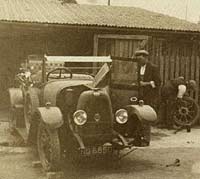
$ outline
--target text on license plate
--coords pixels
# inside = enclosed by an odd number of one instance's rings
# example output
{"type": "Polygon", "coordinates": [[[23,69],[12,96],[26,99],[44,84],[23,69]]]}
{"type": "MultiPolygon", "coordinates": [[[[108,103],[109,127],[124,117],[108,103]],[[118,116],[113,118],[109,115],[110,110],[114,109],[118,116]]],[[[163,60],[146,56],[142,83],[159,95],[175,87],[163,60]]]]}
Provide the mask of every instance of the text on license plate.
{"type": "Polygon", "coordinates": [[[81,155],[88,156],[88,155],[92,155],[105,154],[112,153],[112,146],[97,146],[99,147],[95,146],[93,147],[92,147],[81,150],[81,155]]]}

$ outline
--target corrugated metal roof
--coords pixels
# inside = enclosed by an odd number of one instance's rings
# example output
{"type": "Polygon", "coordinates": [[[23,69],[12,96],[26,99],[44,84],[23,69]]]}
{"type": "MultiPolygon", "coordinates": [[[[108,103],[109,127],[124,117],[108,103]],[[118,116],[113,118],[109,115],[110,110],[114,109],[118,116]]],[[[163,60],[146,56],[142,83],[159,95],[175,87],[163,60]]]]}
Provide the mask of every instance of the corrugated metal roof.
{"type": "Polygon", "coordinates": [[[132,28],[157,29],[171,30],[176,31],[187,31],[200,32],[200,26],[194,23],[193,23],[173,17],[153,12],[138,8],[130,7],[105,6],[93,5],[89,5],[67,4],[62,5],[59,0],[0,0],[0,21],[17,22],[39,23],[76,25],[109,27],[132,28]]]}

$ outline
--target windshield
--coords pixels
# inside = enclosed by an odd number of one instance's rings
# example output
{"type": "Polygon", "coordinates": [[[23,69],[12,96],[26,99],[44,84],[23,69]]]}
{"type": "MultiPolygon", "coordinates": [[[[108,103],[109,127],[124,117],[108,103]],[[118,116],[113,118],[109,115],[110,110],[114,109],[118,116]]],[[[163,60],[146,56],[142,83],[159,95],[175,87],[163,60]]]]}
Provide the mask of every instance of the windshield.
{"type": "Polygon", "coordinates": [[[94,80],[95,75],[99,72],[101,68],[105,63],[109,63],[112,62],[111,58],[108,56],[55,56],[46,56],[42,58],[41,58],[36,55],[30,55],[27,60],[27,66],[31,72],[33,78],[37,81],[42,81],[44,82],[46,78],[55,79],[63,79],[68,78],[84,80],[94,80]]]}
{"type": "Polygon", "coordinates": [[[113,56],[112,70],[112,74],[111,76],[112,80],[112,84],[136,85],[138,84],[138,64],[136,60],[125,58],[119,57],[115,58],[113,56]]]}

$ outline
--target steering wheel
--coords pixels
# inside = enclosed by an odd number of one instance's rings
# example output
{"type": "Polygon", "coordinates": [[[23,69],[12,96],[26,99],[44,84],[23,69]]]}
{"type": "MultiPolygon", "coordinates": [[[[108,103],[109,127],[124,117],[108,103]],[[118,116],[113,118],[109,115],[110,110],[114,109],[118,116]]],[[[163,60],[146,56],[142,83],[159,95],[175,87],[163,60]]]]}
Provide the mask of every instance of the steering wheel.
{"type": "MultiPolygon", "coordinates": [[[[58,67],[60,68],[56,68],[48,72],[47,77],[47,81],[50,79],[62,79],[62,73],[63,75],[62,71],[66,72],[70,74],[69,78],[72,78],[73,75],[70,69],[65,67],[58,67]],[[59,71],[59,74],[53,74],[55,75],[57,76],[49,76],[55,72],[55,71],[59,71]]],[[[63,77],[66,78],[68,77],[63,77]]]]}

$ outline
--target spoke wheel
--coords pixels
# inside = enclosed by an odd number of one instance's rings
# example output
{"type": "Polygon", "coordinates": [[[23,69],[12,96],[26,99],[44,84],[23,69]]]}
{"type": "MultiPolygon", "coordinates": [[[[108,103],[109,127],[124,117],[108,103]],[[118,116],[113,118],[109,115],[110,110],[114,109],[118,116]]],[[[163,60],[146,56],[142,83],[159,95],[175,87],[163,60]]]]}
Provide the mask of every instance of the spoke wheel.
{"type": "Polygon", "coordinates": [[[199,108],[197,103],[192,98],[188,97],[184,97],[182,102],[180,103],[182,104],[176,104],[174,110],[172,114],[174,116],[172,116],[176,124],[180,125],[181,126],[190,126],[194,124],[195,124],[198,119],[199,115],[199,108]]]}
{"type": "Polygon", "coordinates": [[[58,171],[60,168],[60,161],[61,157],[60,148],[60,143],[58,133],[59,132],[55,129],[49,129],[44,123],[40,123],[38,129],[37,141],[38,153],[43,167],[45,171],[58,171]]]}

